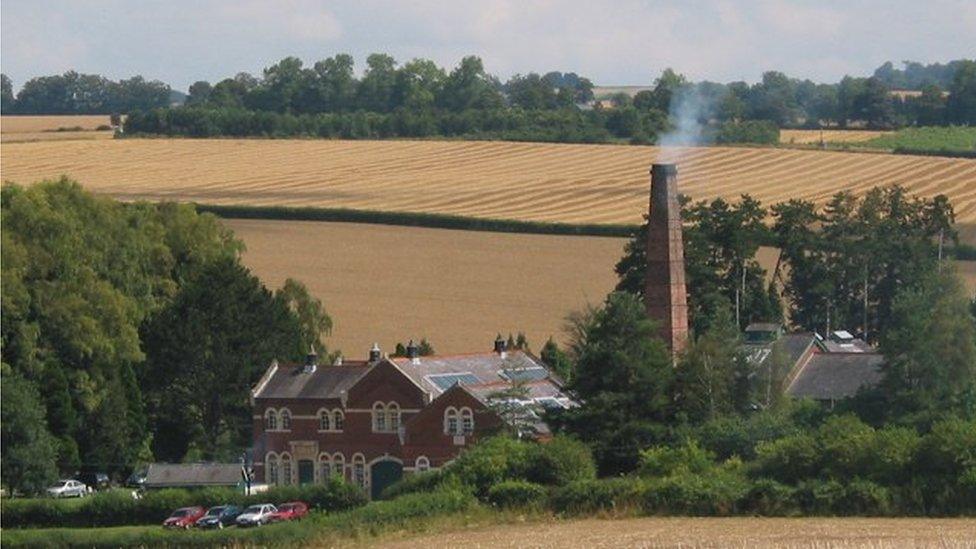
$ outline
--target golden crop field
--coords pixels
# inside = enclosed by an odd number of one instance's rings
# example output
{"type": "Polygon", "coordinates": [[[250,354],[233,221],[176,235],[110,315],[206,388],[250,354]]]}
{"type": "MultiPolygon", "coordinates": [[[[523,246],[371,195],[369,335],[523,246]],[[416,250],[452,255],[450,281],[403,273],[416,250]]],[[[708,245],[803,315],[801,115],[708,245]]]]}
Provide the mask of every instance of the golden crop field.
{"type": "Polygon", "coordinates": [[[785,129],[780,131],[780,142],[786,144],[815,144],[820,143],[821,139],[826,143],[845,143],[866,141],[893,132],[887,131],[859,130],[801,130],[785,129]]]}
{"type": "Polygon", "coordinates": [[[100,126],[108,125],[110,120],[108,115],[43,115],[17,116],[5,115],[0,118],[0,142],[7,143],[43,141],[56,141],[86,139],[107,139],[112,137],[114,132],[110,130],[96,130],[100,126]],[[73,128],[82,128],[74,131],[73,128]]]}
{"type": "MultiPolygon", "coordinates": [[[[335,329],[327,341],[331,349],[341,348],[348,358],[361,358],[374,340],[388,350],[399,340],[428,337],[438,352],[468,352],[487,349],[496,333],[525,331],[535,352],[551,336],[564,343],[563,321],[567,313],[601,301],[617,282],[612,268],[622,255],[626,239],[618,238],[512,234],[346,223],[233,219],[224,221],[247,246],[243,261],[270,288],[279,288],[288,276],[303,281],[322,302],[335,321],[335,329]]],[[[976,262],[959,262],[959,270],[970,292],[976,291],[976,262]]],[[[776,249],[762,248],[757,258],[771,272],[777,257],[776,249]]]]}
{"type": "Polygon", "coordinates": [[[397,541],[392,539],[382,546],[392,548],[488,547],[531,547],[540,548],[589,547],[593,548],[650,547],[808,548],[824,549],[845,548],[870,548],[875,549],[913,547],[972,548],[976,537],[976,522],[972,519],[886,518],[769,518],[743,517],[725,518],[649,517],[629,519],[587,519],[484,526],[462,531],[422,535],[397,541]]]}
{"type": "Polygon", "coordinates": [[[92,141],[13,143],[3,146],[0,170],[3,180],[26,183],[67,173],[92,190],[124,199],[179,200],[219,204],[280,205],[444,213],[478,217],[546,221],[602,223],[638,223],[647,209],[649,164],[671,154],[678,159],[681,192],[699,200],[749,193],[768,204],[798,197],[821,203],[840,190],[864,191],[879,185],[899,183],[922,195],[946,194],[953,200],[960,223],[976,223],[976,160],[969,159],[764,148],[684,148],[666,152],[656,147],[489,142],[413,141],[117,139],[92,141]]]}

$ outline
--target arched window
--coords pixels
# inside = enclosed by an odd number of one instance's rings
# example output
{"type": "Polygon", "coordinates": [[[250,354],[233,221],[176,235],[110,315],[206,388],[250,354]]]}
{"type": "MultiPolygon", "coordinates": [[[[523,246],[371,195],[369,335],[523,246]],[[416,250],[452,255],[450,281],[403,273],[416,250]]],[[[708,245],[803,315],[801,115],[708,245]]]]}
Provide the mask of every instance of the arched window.
{"type": "Polygon", "coordinates": [[[352,479],[354,483],[362,489],[366,489],[367,483],[365,461],[363,454],[356,454],[353,458],[353,462],[352,479]]]}
{"type": "Polygon", "coordinates": [[[271,431],[277,430],[277,415],[276,411],[272,409],[268,409],[265,416],[266,426],[266,430],[271,431]]]}
{"type": "Polygon", "coordinates": [[[322,453],[319,458],[319,469],[320,481],[324,484],[328,484],[329,480],[332,475],[332,460],[328,454],[322,453]]]}
{"type": "Polygon", "coordinates": [[[281,420],[281,430],[290,430],[291,426],[291,416],[290,412],[287,408],[283,408],[280,412],[281,420]]]}
{"type": "Polygon", "coordinates": [[[398,405],[396,402],[392,402],[387,405],[387,424],[390,432],[396,432],[399,430],[400,422],[400,410],[398,405]]]}
{"type": "Polygon", "coordinates": [[[372,411],[373,431],[376,432],[385,432],[387,423],[386,420],[386,413],[385,406],[381,403],[378,402],[373,405],[372,411]]]}
{"type": "Polygon", "coordinates": [[[416,458],[415,465],[415,472],[424,472],[430,469],[430,465],[429,460],[426,456],[420,456],[416,458]]]}
{"type": "Polygon", "coordinates": [[[278,485],[279,475],[279,463],[277,455],[274,452],[266,454],[265,463],[266,474],[265,483],[270,486],[278,485]]]}
{"type": "Polygon", "coordinates": [[[450,435],[459,434],[459,422],[458,411],[453,407],[449,407],[445,410],[444,421],[444,433],[450,435]]]}
{"type": "Polygon", "coordinates": [[[345,480],[345,473],[344,469],[345,461],[343,454],[339,453],[334,453],[332,461],[333,475],[340,479],[345,480]]]}
{"type": "Polygon", "coordinates": [[[318,416],[319,424],[318,431],[330,431],[330,415],[331,415],[328,411],[323,409],[319,411],[318,416]]]}
{"type": "Polygon", "coordinates": [[[281,456],[281,485],[288,485],[292,483],[292,463],[291,456],[287,453],[283,453],[281,456]]]}
{"type": "Polygon", "coordinates": [[[344,413],[340,410],[335,410],[333,413],[333,420],[332,429],[336,431],[343,431],[344,427],[344,413]]]}
{"type": "Polygon", "coordinates": [[[470,408],[465,407],[461,409],[460,413],[461,419],[462,433],[465,435],[469,435],[473,433],[474,429],[474,422],[473,413],[470,408]]]}

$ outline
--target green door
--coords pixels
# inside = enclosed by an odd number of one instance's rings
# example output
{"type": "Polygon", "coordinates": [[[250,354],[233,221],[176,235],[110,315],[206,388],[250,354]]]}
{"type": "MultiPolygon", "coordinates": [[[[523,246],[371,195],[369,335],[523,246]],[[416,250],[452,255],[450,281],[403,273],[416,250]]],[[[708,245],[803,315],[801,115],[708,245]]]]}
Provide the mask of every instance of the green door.
{"type": "Polygon", "coordinates": [[[314,483],[314,463],[310,460],[299,460],[298,465],[299,483],[301,485],[314,483]]]}
{"type": "Polygon", "coordinates": [[[371,469],[371,495],[372,499],[378,499],[384,489],[402,478],[402,465],[394,461],[387,460],[376,462],[371,469]]]}

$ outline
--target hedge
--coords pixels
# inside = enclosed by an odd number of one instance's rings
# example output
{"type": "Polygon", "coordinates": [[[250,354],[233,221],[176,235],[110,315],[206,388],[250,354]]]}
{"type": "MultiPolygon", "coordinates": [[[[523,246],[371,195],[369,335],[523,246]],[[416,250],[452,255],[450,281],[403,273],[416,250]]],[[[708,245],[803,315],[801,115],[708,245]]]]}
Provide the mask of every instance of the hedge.
{"type": "Polygon", "coordinates": [[[128,491],[118,490],[99,493],[78,503],[52,499],[5,500],[2,509],[3,528],[36,527],[78,527],[113,526],[160,523],[177,508],[198,505],[204,507],[226,504],[247,505],[267,502],[278,504],[289,501],[304,501],[314,509],[329,511],[345,510],[365,504],[366,498],[359,488],[335,479],[327,485],[296,486],[275,488],[263,493],[246,496],[232,489],[212,488],[198,490],[168,489],[147,492],[141,499],[134,499],[128,491]]]}
{"type": "Polygon", "coordinates": [[[502,508],[521,507],[541,507],[547,502],[547,489],[539,484],[518,480],[511,480],[502,482],[491,487],[488,492],[487,499],[494,506],[502,508]]]}
{"type": "Polygon", "coordinates": [[[643,486],[641,479],[625,477],[611,479],[589,480],[573,482],[553,490],[550,500],[550,505],[553,511],[565,514],[589,514],[601,511],[618,511],[637,508],[639,504],[643,486]]]}

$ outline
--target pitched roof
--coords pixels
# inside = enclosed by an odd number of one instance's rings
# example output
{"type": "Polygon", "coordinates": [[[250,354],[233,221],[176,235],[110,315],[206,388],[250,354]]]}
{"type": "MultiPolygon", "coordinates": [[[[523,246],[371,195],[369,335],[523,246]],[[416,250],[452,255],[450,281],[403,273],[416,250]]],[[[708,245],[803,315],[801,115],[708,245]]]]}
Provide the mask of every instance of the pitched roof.
{"type": "Polygon", "coordinates": [[[811,333],[785,334],[774,341],[743,345],[748,359],[754,366],[760,366],[771,356],[774,350],[781,352],[792,369],[815,342],[815,336],[811,333]]]}
{"type": "Polygon", "coordinates": [[[284,365],[272,366],[271,375],[258,386],[254,394],[254,398],[339,398],[341,393],[347,390],[370,369],[370,365],[365,362],[347,362],[340,365],[320,365],[312,372],[306,372],[303,365],[284,365]]]}
{"type": "Polygon", "coordinates": [[[878,385],[882,376],[880,367],[884,360],[881,354],[873,353],[831,353],[817,352],[800,368],[787,389],[787,393],[795,397],[819,400],[837,400],[855,395],[860,388],[878,385]]]}
{"type": "Polygon", "coordinates": [[[209,486],[234,486],[241,482],[241,466],[237,464],[210,463],[169,464],[161,463],[155,463],[149,465],[144,486],[149,487],[209,486]]]}
{"type": "Polygon", "coordinates": [[[561,391],[561,383],[555,379],[544,364],[523,351],[515,350],[507,353],[505,358],[494,352],[420,357],[417,363],[408,358],[394,358],[390,359],[416,383],[435,397],[446,391],[456,381],[465,386],[474,396],[484,401],[491,394],[511,386],[510,376],[518,376],[526,380],[524,385],[529,391],[529,398],[539,398],[552,397],[565,398],[561,391]]]}

